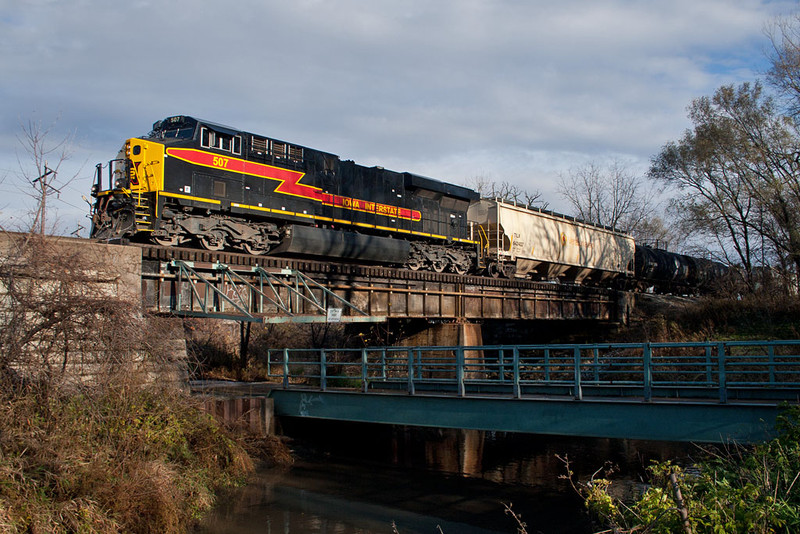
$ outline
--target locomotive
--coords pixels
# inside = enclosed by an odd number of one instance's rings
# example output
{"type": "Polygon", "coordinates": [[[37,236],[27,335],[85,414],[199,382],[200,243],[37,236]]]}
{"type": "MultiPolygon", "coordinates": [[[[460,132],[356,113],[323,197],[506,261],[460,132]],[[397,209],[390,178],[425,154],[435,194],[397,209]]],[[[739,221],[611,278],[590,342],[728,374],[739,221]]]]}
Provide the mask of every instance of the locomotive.
{"type": "Polygon", "coordinates": [[[479,195],[468,188],[442,182],[407,172],[401,173],[378,167],[364,167],[325,152],[186,116],[174,116],[155,123],[148,137],[126,139],[117,157],[108,164],[107,185],[104,189],[103,166],[98,164],[93,188],[92,237],[99,239],[149,239],[160,245],[175,246],[194,241],[207,250],[237,249],[248,254],[300,254],[407,265],[410,269],[450,270],[463,275],[476,263],[475,245],[467,219],[467,207],[479,195]]]}
{"type": "Polygon", "coordinates": [[[629,236],[612,228],[591,224],[544,210],[531,209],[499,200],[483,199],[471,189],[407,172],[396,172],[378,166],[366,167],[326,152],[187,116],[174,116],[155,122],[148,136],[126,139],[117,157],[106,165],[97,164],[93,191],[91,238],[102,240],[148,240],[167,247],[196,243],[208,250],[236,249],[248,254],[287,254],[401,265],[409,269],[472,274],[608,284],[640,277],[648,283],[659,276],[676,278],[629,236]]]}

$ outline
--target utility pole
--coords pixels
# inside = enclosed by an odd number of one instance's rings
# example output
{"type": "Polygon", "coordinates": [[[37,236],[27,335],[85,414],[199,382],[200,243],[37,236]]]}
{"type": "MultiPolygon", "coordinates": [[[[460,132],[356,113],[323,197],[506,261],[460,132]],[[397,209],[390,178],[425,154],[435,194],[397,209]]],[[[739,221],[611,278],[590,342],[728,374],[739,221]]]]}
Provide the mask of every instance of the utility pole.
{"type": "Polygon", "coordinates": [[[36,222],[38,221],[41,235],[45,235],[46,225],[45,219],[47,192],[48,188],[53,189],[56,193],[60,194],[59,190],[50,185],[50,181],[55,179],[57,172],[49,168],[45,160],[44,168],[44,172],[37,178],[32,181],[35,185],[38,181],[38,186],[41,191],[40,201],[34,228],[36,227],[36,222]],[[47,178],[52,175],[52,179],[47,178]]]}

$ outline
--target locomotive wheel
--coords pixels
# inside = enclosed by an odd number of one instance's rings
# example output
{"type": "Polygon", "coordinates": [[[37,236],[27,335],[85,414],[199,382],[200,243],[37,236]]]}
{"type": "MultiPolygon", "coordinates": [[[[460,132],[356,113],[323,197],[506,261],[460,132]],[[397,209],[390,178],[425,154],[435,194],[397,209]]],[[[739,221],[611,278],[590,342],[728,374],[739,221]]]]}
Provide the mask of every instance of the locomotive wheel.
{"type": "Polygon", "coordinates": [[[448,262],[445,258],[440,260],[434,260],[431,265],[433,270],[438,273],[442,273],[446,268],[448,264],[448,262]]]}
{"type": "Polygon", "coordinates": [[[268,248],[259,248],[256,246],[249,243],[242,243],[241,246],[244,252],[251,255],[263,255],[268,252],[268,248]]]}
{"type": "Polygon", "coordinates": [[[468,270],[467,266],[461,263],[457,262],[456,262],[452,264],[452,270],[457,274],[462,275],[466,274],[468,270]]]}
{"type": "Polygon", "coordinates": [[[421,267],[422,269],[422,263],[419,259],[415,258],[411,258],[407,263],[407,268],[413,271],[418,271],[421,267]]]}
{"type": "Polygon", "coordinates": [[[225,235],[221,233],[215,232],[209,235],[199,236],[199,242],[202,248],[211,251],[220,251],[224,249],[225,245],[225,235]]]}
{"type": "Polygon", "coordinates": [[[176,235],[173,236],[169,237],[152,236],[152,241],[157,244],[162,246],[171,247],[178,245],[179,237],[176,235]]]}

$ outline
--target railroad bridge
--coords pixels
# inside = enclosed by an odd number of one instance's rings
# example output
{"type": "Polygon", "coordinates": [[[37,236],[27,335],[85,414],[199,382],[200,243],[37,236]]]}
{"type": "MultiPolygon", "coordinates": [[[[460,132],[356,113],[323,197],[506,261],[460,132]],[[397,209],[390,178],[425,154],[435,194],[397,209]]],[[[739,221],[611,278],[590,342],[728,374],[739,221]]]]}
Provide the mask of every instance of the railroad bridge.
{"type": "Polygon", "coordinates": [[[142,298],[147,311],[185,316],[213,317],[253,322],[380,322],[396,318],[418,318],[464,322],[494,319],[510,321],[543,319],[566,320],[625,321],[631,305],[630,295],[608,289],[562,284],[406,270],[379,266],[358,266],[331,262],[150,246],[142,246],[142,298]]]}

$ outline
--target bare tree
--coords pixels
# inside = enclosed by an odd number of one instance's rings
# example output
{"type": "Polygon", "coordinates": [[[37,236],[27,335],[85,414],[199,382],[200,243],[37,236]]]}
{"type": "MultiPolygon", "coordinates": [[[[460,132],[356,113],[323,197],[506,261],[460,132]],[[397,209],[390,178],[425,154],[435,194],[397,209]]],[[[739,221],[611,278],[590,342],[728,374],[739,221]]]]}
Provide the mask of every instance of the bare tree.
{"type": "Polygon", "coordinates": [[[561,195],[569,202],[578,217],[588,222],[621,229],[635,235],[640,229],[644,229],[645,223],[655,213],[655,199],[646,190],[645,179],[630,171],[626,165],[618,160],[614,160],[606,166],[591,162],[561,175],[558,190],[561,195]]]}
{"type": "Polygon", "coordinates": [[[495,198],[529,207],[538,207],[543,209],[547,209],[548,203],[541,200],[542,195],[540,191],[536,190],[527,190],[516,184],[513,184],[507,181],[498,182],[484,175],[479,175],[467,180],[466,185],[472,188],[480,194],[482,198],[495,198]]]}
{"type": "Polygon", "coordinates": [[[62,188],[72,182],[78,174],[67,179],[58,181],[58,174],[62,164],[70,158],[74,134],[70,133],[59,139],[51,141],[52,132],[56,125],[57,121],[48,127],[43,127],[41,121],[30,120],[25,123],[21,123],[21,133],[16,137],[27,154],[29,161],[25,162],[18,156],[18,162],[21,173],[27,184],[24,193],[34,199],[36,206],[29,230],[38,232],[43,235],[47,230],[48,197],[54,194],[60,196],[62,188]]]}
{"type": "Polygon", "coordinates": [[[174,334],[167,332],[169,325],[142,315],[139,297],[122,270],[108,259],[108,249],[91,243],[81,246],[36,234],[19,234],[2,232],[0,236],[0,377],[0,387],[13,387],[25,383],[57,388],[63,385],[75,386],[83,382],[99,386],[121,381],[147,380],[150,369],[168,362],[175,347],[171,345],[174,334]]]}

